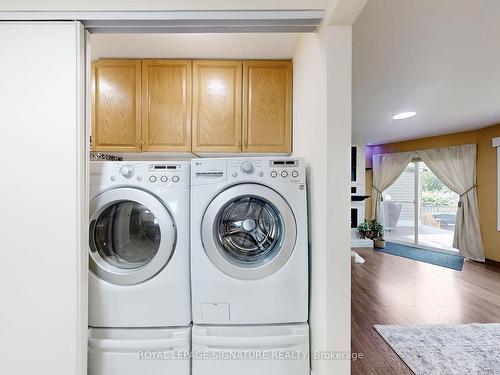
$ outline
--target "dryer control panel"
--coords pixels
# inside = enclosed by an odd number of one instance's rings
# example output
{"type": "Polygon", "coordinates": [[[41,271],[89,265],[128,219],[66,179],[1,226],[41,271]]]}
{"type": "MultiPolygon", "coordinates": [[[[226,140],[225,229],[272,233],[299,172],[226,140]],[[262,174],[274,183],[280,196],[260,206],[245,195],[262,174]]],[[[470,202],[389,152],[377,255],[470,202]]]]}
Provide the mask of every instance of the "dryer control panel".
{"type": "Polygon", "coordinates": [[[133,161],[121,162],[97,161],[91,163],[91,171],[90,186],[94,187],[106,185],[119,185],[142,186],[145,188],[166,187],[189,188],[189,178],[190,162],[173,162],[151,161],[137,162],[133,161]]]}
{"type": "Polygon", "coordinates": [[[290,160],[271,160],[269,165],[270,171],[270,177],[275,179],[278,178],[289,179],[293,182],[305,180],[305,168],[301,165],[301,161],[298,159],[294,159],[290,160]]]}

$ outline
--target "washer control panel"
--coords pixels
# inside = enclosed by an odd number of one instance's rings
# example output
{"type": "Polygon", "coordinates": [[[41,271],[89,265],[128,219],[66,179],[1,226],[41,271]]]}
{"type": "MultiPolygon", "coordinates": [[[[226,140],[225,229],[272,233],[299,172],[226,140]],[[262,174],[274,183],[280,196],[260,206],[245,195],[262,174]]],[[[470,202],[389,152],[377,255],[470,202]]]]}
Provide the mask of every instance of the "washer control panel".
{"type": "Polygon", "coordinates": [[[261,179],[270,179],[278,182],[301,183],[305,183],[305,167],[302,159],[292,158],[249,158],[245,159],[227,159],[227,166],[228,178],[233,180],[244,179],[254,179],[257,181],[261,179]]]}

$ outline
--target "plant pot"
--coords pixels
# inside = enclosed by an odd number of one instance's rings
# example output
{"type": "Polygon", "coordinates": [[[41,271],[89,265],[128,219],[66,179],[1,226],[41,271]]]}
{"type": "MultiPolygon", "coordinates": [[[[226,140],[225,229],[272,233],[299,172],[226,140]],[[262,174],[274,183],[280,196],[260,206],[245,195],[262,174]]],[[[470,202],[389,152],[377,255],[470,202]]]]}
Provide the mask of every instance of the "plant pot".
{"type": "Polygon", "coordinates": [[[374,241],[374,248],[382,249],[385,248],[385,244],[386,242],[385,240],[377,239],[372,240],[374,241]]]}
{"type": "Polygon", "coordinates": [[[366,232],[359,232],[360,238],[361,239],[366,239],[366,232]]]}

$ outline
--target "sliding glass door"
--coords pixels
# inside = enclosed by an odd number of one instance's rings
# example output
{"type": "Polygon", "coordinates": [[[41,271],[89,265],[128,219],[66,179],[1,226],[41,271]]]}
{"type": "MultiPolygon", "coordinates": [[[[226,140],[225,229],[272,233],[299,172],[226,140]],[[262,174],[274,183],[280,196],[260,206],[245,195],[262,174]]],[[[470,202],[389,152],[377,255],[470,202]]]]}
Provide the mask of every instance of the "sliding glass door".
{"type": "Polygon", "coordinates": [[[386,234],[386,238],[391,241],[401,242],[420,245],[445,250],[458,251],[453,247],[453,239],[459,195],[453,192],[429,169],[425,163],[416,160],[410,163],[393,185],[384,191],[384,200],[383,204],[386,234]]]}
{"type": "Polygon", "coordinates": [[[386,235],[387,239],[414,243],[417,237],[417,233],[415,223],[416,201],[415,196],[415,173],[416,163],[411,162],[392,186],[387,189],[383,193],[384,226],[386,230],[386,235]]]}

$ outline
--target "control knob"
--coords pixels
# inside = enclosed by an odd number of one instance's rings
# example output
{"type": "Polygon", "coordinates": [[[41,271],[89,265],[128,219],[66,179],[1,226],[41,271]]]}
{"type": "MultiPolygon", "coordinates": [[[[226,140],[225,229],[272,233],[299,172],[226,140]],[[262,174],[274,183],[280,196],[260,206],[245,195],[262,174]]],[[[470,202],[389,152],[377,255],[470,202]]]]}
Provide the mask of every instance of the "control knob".
{"type": "Polygon", "coordinates": [[[172,181],[175,183],[179,181],[179,177],[175,175],[175,176],[172,177],[172,181]]]}
{"type": "Polygon", "coordinates": [[[123,177],[127,178],[131,178],[134,174],[134,169],[133,167],[129,165],[125,165],[120,168],[120,173],[123,177]]]}
{"type": "Polygon", "coordinates": [[[241,167],[240,167],[243,173],[248,174],[252,174],[254,171],[254,167],[252,163],[248,161],[244,161],[241,165],[241,167]]]}

